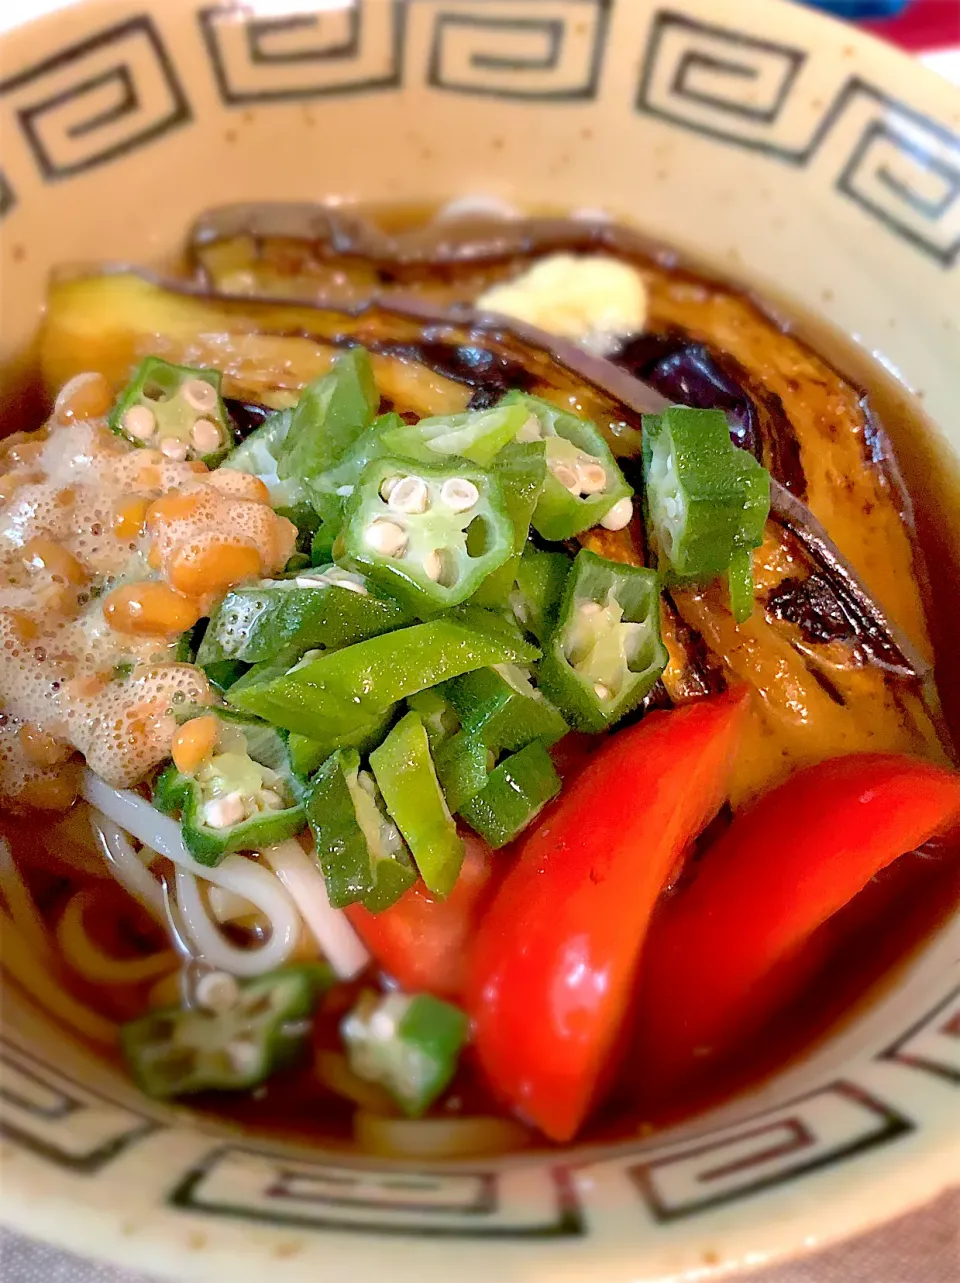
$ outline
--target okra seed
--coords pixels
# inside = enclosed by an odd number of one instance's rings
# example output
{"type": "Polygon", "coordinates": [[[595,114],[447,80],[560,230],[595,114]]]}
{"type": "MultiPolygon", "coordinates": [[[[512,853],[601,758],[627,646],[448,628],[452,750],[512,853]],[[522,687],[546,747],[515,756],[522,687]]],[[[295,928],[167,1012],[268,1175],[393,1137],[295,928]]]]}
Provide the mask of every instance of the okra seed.
{"type": "Polygon", "coordinates": [[[259,798],[262,808],[269,810],[277,810],[284,809],[284,804],[282,799],[278,793],[270,789],[262,789],[259,798]]]}
{"type": "Polygon", "coordinates": [[[256,1045],[248,1039],[238,1038],[228,1044],[226,1050],[232,1066],[238,1075],[244,1075],[250,1073],[259,1067],[260,1059],[260,1053],[256,1045]]]}
{"type": "Polygon", "coordinates": [[[443,483],[440,493],[441,501],[455,512],[465,512],[474,506],[479,498],[479,491],[475,484],[465,478],[451,478],[443,483]]]}
{"type": "Polygon", "coordinates": [[[400,476],[392,476],[387,478],[381,483],[380,490],[380,494],[384,501],[389,501],[394,488],[397,486],[402,479],[400,476]]]}
{"type": "Polygon", "coordinates": [[[236,979],[227,972],[215,971],[204,974],[196,983],[195,996],[198,1005],[214,1013],[221,1014],[232,1008],[238,999],[240,992],[236,979]]]}
{"type": "Polygon", "coordinates": [[[594,601],[585,601],[579,605],[579,612],[582,617],[590,617],[595,616],[601,613],[603,608],[600,604],[594,601]]]}
{"type": "Polygon", "coordinates": [[[430,498],[428,486],[424,480],[415,476],[408,476],[401,479],[392,487],[388,501],[389,507],[395,511],[407,514],[422,513],[428,509],[430,504],[430,498]]]}
{"type": "Polygon", "coordinates": [[[191,439],[196,449],[202,454],[209,454],[216,450],[221,442],[220,430],[216,424],[207,418],[201,418],[196,421],[191,431],[191,439]]]}
{"type": "Polygon", "coordinates": [[[612,531],[618,531],[625,528],[631,521],[633,514],[632,500],[628,497],[624,497],[612,506],[601,520],[600,524],[605,528],[612,531]]]}
{"type": "Polygon", "coordinates": [[[604,701],[610,698],[611,691],[603,684],[598,682],[594,684],[594,692],[599,700],[604,701]]]}
{"type": "Polygon", "coordinates": [[[365,543],[374,551],[384,556],[391,557],[401,557],[406,549],[407,537],[402,527],[392,522],[384,520],[376,520],[367,527],[364,536],[365,543]]]}
{"type": "Polygon", "coordinates": [[[553,475],[562,486],[572,493],[579,494],[580,488],[580,482],[578,474],[571,468],[563,464],[556,464],[551,469],[553,475]]]}
{"type": "Polygon", "coordinates": [[[184,461],[187,457],[189,449],[186,443],[174,437],[166,437],[161,440],[159,444],[160,450],[164,457],[172,461],[184,461]]]}
{"type": "Polygon", "coordinates": [[[387,1011],[377,1010],[371,1015],[368,1026],[368,1033],[373,1040],[387,1042],[395,1036],[397,1027],[395,1021],[387,1011]]]}
{"type": "Polygon", "coordinates": [[[607,475],[605,469],[599,464],[583,464],[578,467],[579,487],[582,494],[594,494],[601,493],[607,486],[607,475]]]}
{"type": "Polygon", "coordinates": [[[192,379],[187,381],[181,386],[180,394],[190,407],[202,413],[208,413],[216,408],[218,397],[217,391],[210,383],[200,379],[192,379]]]}
{"type": "Polygon", "coordinates": [[[241,822],[245,818],[246,810],[242,796],[239,792],[233,792],[221,797],[215,798],[205,804],[204,809],[204,820],[207,826],[219,829],[226,828],[241,822]]]}
{"type": "Polygon", "coordinates": [[[150,439],[156,432],[156,418],[152,410],[146,406],[133,406],[125,414],[123,418],[123,427],[128,434],[136,439],[145,441],[150,439]]]}
{"type": "Polygon", "coordinates": [[[539,441],[543,439],[542,433],[539,421],[535,415],[530,415],[524,424],[519,430],[516,435],[516,441],[522,443],[529,443],[539,441]]]}
{"type": "Polygon", "coordinates": [[[423,562],[423,569],[428,578],[433,582],[439,582],[443,574],[444,568],[444,562],[440,552],[434,550],[425,555],[423,562]]]}

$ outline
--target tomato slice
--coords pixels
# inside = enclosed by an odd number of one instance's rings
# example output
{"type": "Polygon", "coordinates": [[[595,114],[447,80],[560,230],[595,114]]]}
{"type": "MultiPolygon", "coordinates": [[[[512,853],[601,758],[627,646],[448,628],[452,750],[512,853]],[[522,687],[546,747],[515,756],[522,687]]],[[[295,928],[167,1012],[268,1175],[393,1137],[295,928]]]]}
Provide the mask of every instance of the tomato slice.
{"type": "Polygon", "coordinates": [[[481,839],[470,833],[463,833],[466,849],[464,862],[456,884],[446,901],[436,897],[419,881],[399,901],[383,912],[374,915],[360,905],[349,906],[345,911],[350,922],[383,970],[408,991],[431,993],[439,997],[457,999],[463,991],[468,943],[474,931],[481,907],[487,897],[493,869],[493,854],[481,839]]]}
{"type": "Polygon", "coordinates": [[[739,692],[701,701],[673,712],[651,714],[637,725],[614,735],[598,750],[520,847],[519,855],[482,920],[473,949],[466,991],[478,1059],[495,1093],[556,1141],[569,1140],[586,1118],[623,1026],[640,952],[655,902],[679,855],[721,806],[747,699],[739,692]]]}
{"type": "Polygon", "coordinates": [[[648,939],[641,966],[637,1032],[643,1076],[647,1086],[662,1087],[703,1068],[794,996],[811,969],[804,966],[803,949],[816,930],[864,888],[872,877],[898,857],[955,824],[960,814],[960,774],[923,761],[892,755],[860,754],[827,761],[800,771],[740,815],[700,863],[696,878],[660,913],[648,939]]]}

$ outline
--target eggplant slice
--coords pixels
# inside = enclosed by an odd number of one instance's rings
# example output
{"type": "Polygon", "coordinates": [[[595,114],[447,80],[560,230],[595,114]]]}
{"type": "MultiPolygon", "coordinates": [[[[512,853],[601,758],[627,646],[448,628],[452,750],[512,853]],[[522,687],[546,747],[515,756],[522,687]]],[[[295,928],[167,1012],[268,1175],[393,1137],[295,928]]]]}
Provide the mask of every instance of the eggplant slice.
{"type": "Polygon", "coordinates": [[[889,442],[870,414],[860,392],[743,293],[678,266],[677,256],[631,230],[608,222],[558,218],[437,220],[390,232],[358,214],[312,205],[262,203],[226,207],[206,213],[195,225],[188,250],[198,282],[219,292],[353,306],[371,297],[415,296],[437,309],[471,303],[493,284],[516,276],[538,258],[554,252],[608,252],[632,262],[643,275],[649,297],[648,331],[627,341],[614,361],[649,382],[671,401],[722,408],[733,414],[737,443],[753,450],[777,480],[808,505],[880,603],[930,658],[930,651],[910,529],[912,515],[889,442]]]}
{"type": "MultiPolygon", "coordinates": [[[[783,414],[740,406],[758,455],[775,470],[788,438],[803,472],[787,476],[755,563],[760,608],[739,628],[727,609],[725,586],[673,587],[664,596],[661,620],[670,658],[662,686],[677,704],[743,680],[755,690],[754,716],[735,768],[731,800],[738,807],[801,764],[850,751],[899,751],[944,760],[947,740],[941,737],[907,509],[886,446],[881,451],[855,389],[741,296],[644,257],[631,233],[615,233],[630,242],[650,287],[653,323],[672,327],[674,351],[685,353],[678,329],[695,345],[730,354],[749,374],[750,383],[735,383],[729,363],[722,366],[728,397],[761,385],[781,400],[783,414]]],[[[418,415],[447,413],[495,400],[507,387],[520,386],[595,419],[621,457],[638,452],[642,413],[662,408],[664,398],[630,371],[640,367],[635,339],[626,370],[525,325],[476,313],[471,300],[494,279],[517,271],[545,247],[626,248],[609,243],[613,228],[566,222],[504,224],[485,240],[423,234],[405,242],[380,232],[366,245],[326,218],[318,240],[280,238],[233,227],[229,236],[214,235],[207,223],[194,245],[203,280],[168,282],[128,271],[78,273],[53,282],[41,337],[42,373],[51,392],[82,370],[98,369],[120,387],[142,356],[153,352],[180,363],[215,366],[224,372],[224,394],[247,404],[251,423],[259,406],[281,408],[295,403],[301,387],[327,370],[340,349],[359,342],[369,348],[384,407],[418,415]],[[333,306],[309,303],[336,274],[342,286],[333,306]]],[[[592,531],[584,541],[604,555],[642,563],[642,528],[638,520],[624,532],[592,531]]],[[[665,391],[665,350],[662,344],[651,373],[665,391]]]]}

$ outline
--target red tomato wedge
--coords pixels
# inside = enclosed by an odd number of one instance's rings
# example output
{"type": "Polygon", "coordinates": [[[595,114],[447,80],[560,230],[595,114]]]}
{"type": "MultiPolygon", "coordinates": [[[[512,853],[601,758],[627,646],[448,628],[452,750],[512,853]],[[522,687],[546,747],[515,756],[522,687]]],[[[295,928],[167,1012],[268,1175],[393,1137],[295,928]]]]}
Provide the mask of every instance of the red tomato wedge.
{"type": "Polygon", "coordinates": [[[396,903],[380,914],[373,914],[360,905],[348,906],[345,912],[352,925],[383,970],[410,992],[428,992],[440,997],[457,999],[463,990],[468,942],[474,933],[479,912],[488,892],[492,871],[493,856],[486,844],[474,835],[465,832],[466,856],[456,884],[446,901],[433,896],[420,881],[396,903]]]}
{"type": "Polygon", "coordinates": [[[830,760],[800,771],[740,815],[703,860],[695,879],[659,916],[649,936],[642,963],[637,1031],[646,1080],[662,1085],[687,1074],[792,998],[803,974],[801,950],[816,929],[861,891],[872,877],[899,856],[954,825],[960,816],[960,775],[925,762],[891,755],[865,754],[830,760]]]}
{"type": "Polygon", "coordinates": [[[654,903],[680,854],[722,804],[747,697],[738,691],[667,713],[653,713],[637,725],[614,735],[596,752],[531,835],[521,842],[518,857],[481,922],[472,953],[466,993],[479,1061],[495,1093],[558,1142],[571,1138],[585,1119],[622,1030],[636,967],[654,903]]]}

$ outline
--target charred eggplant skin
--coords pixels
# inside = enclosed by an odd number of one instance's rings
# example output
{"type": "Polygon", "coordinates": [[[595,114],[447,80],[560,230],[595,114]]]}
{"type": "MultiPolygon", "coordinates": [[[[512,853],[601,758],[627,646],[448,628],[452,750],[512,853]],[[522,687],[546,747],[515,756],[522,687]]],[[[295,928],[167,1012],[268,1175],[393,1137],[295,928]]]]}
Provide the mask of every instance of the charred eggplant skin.
{"type": "MultiPolygon", "coordinates": [[[[684,702],[726,682],[747,681],[755,691],[753,723],[735,772],[734,801],[747,801],[798,764],[857,749],[902,751],[938,759],[945,753],[923,698],[921,671],[930,656],[909,529],[897,488],[886,483],[875,434],[866,448],[867,421],[859,392],[741,296],[718,284],[691,291],[689,279],[649,259],[643,261],[651,294],[651,322],[656,328],[679,327],[689,341],[729,353],[749,375],[778,397],[798,444],[804,472],[803,520],[798,523],[775,509],[755,558],[759,610],[739,628],[729,614],[724,589],[673,587],[661,605],[662,636],[670,657],[661,684],[675,702],[684,702]],[[822,557],[808,536],[817,520],[829,528],[836,557],[822,557]],[[843,488],[830,479],[839,473],[847,478],[843,488]],[[890,640],[894,622],[905,636],[890,640]]],[[[531,392],[563,406],[575,401],[599,427],[617,455],[635,446],[642,412],[662,409],[662,399],[604,360],[605,373],[556,356],[549,338],[534,341],[504,324],[483,326],[467,306],[459,316],[430,297],[408,308],[370,298],[339,308],[225,296],[125,273],[56,281],[41,337],[42,370],[51,389],[86,369],[102,369],[118,388],[160,334],[171,360],[204,360],[204,335],[219,335],[215,363],[226,364],[225,396],[276,409],[293,405],[300,389],[328,370],[343,347],[361,343],[370,349],[378,390],[396,411],[420,416],[459,413],[478,389],[437,369],[437,349],[425,349],[426,363],[416,361],[426,328],[447,359],[451,350],[482,349],[490,358],[471,357],[477,371],[505,368],[499,358],[522,364],[531,392]]],[[[635,522],[626,532],[588,531],[581,541],[606,558],[646,565],[642,534],[635,522]]],[[[760,456],[768,461],[770,416],[756,415],[760,456]]],[[[445,272],[464,297],[468,272],[454,263],[445,272]]],[[[480,289],[487,276],[475,263],[470,289],[480,289]]],[[[516,271],[518,259],[506,256],[496,272],[516,271]]],[[[416,269],[433,280],[427,258],[416,269]]],[[[527,257],[541,249],[529,238],[527,257]]]]}

